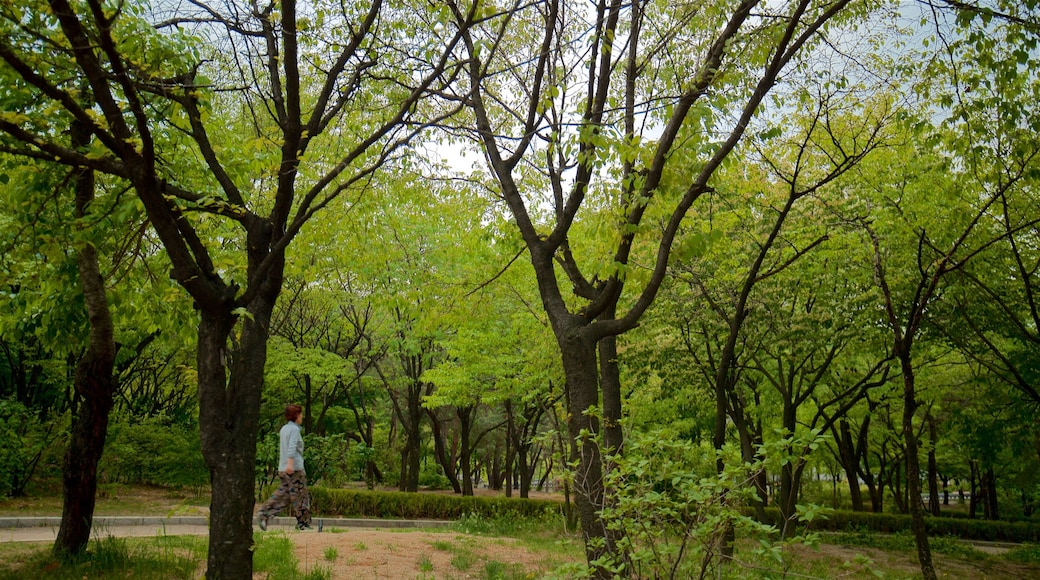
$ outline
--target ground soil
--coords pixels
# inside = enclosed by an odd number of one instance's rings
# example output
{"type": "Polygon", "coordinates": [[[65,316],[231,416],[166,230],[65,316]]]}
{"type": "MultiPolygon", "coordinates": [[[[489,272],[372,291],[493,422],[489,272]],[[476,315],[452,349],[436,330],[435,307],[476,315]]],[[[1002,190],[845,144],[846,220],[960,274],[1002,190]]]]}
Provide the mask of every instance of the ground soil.
{"type": "MultiPolygon", "coordinates": [[[[545,552],[530,550],[512,539],[470,536],[455,532],[350,530],[342,533],[291,533],[301,572],[307,572],[320,567],[330,571],[332,580],[397,580],[408,579],[439,580],[489,577],[486,571],[490,565],[514,572],[506,577],[540,578],[567,562],[580,560],[580,554],[547,556],[545,552]]],[[[913,552],[896,552],[867,548],[823,544],[816,547],[794,547],[786,558],[813,571],[810,575],[801,575],[796,577],[828,579],[876,579],[875,570],[883,570],[886,578],[905,579],[920,578],[920,570],[913,552]]],[[[933,554],[939,578],[982,580],[1027,579],[1040,578],[1040,566],[1018,564],[998,558],[979,560],[933,554]]],[[[744,572],[748,578],[756,578],[756,569],[748,568],[744,572]]],[[[772,568],[773,576],[780,571],[772,568]]]]}
{"type": "Polygon", "coordinates": [[[566,556],[548,557],[545,552],[530,550],[511,538],[489,538],[449,532],[412,531],[353,530],[341,533],[296,533],[292,537],[301,572],[305,573],[320,567],[330,571],[332,580],[378,579],[394,580],[418,578],[438,579],[487,578],[489,569],[517,572],[510,577],[538,578],[567,561],[566,556]]]}

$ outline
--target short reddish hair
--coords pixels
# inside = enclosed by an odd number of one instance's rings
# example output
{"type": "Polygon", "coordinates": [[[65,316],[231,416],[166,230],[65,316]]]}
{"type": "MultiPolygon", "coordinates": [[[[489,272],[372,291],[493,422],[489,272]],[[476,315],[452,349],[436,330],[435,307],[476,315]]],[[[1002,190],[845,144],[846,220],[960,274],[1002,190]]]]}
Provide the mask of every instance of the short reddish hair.
{"type": "Polygon", "coordinates": [[[295,404],[288,404],[285,409],[285,417],[287,421],[291,422],[295,422],[297,418],[298,418],[302,411],[302,406],[295,404]]]}

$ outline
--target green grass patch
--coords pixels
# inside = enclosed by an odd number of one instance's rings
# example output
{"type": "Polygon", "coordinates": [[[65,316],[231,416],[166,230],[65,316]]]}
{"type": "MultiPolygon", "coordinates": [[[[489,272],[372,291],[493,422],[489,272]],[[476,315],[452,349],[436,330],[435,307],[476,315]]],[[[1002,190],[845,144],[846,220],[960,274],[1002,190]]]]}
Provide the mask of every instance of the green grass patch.
{"type": "Polygon", "coordinates": [[[204,565],[206,550],[206,539],[193,537],[181,538],[162,537],[133,539],[106,537],[91,541],[85,553],[64,562],[60,561],[52,554],[50,545],[44,546],[34,545],[32,551],[25,554],[23,563],[0,571],[0,578],[6,579],[43,578],[59,580],[81,580],[85,578],[188,579],[196,578],[204,565]]]}
{"type": "Polygon", "coordinates": [[[319,565],[310,570],[300,571],[298,563],[293,552],[293,544],[286,534],[276,533],[254,534],[254,573],[260,573],[268,580],[328,580],[331,576],[331,569],[319,565]]]}
{"type": "Polygon", "coordinates": [[[439,551],[450,552],[454,549],[454,545],[451,542],[438,540],[433,542],[430,544],[432,548],[439,551]]]}
{"type": "Polygon", "coordinates": [[[485,562],[484,570],[481,578],[485,580],[525,580],[531,577],[520,566],[515,564],[506,564],[492,560],[485,562]]]}
{"type": "MultiPolygon", "coordinates": [[[[851,532],[828,535],[825,541],[830,544],[873,548],[887,551],[908,552],[916,551],[916,543],[913,535],[908,532],[899,532],[891,534],[862,531],[851,532]]],[[[933,553],[942,554],[977,560],[985,560],[990,556],[958,538],[948,537],[929,537],[929,545],[933,553]]]]}
{"type": "Polygon", "coordinates": [[[1025,564],[1040,564],[1040,545],[1036,544],[1024,544],[1019,546],[1014,547],[1004,554],[1004,558],[1013,562],[1025,564]]]}
{"type": "MultiPolygon", "coordinates": [[[[34,578],[61,580],[79,580],[99,578],[146,580],[198,579],[205,568],[207,549],[207,538],[200,536],[158,536],[145,538],[120,538],[106,537],[92,541],[84,554],[66,562],[61,562],[52,555],[50,545],[30,544],[15,544],[16,548],[4,545],[0,551],[0,580],[34,578]],[[13,560],[21,563],[12,565],[13,560]]],[[[300,571],[290,539],[284,534],[268,533],[254,535],[254,570],[268,580],[328,580],[331,576],[331,567],[318,566],[300,571]]]]}
{"type": "Polygon", "coordinates": [[[451,559],[450,564],[453,568],[462,572],[466,572],[472,569],[478,560],[478,558],[471,551],[459,551],[451,559]]]}

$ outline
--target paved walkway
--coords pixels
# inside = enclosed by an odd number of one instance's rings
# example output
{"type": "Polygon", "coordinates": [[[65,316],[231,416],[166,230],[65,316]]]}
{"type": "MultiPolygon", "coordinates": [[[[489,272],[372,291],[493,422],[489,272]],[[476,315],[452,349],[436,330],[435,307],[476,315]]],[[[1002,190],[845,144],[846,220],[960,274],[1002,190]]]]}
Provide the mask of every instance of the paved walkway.
{"type": "MultiPolygon", "coordinates": [[[[163,535],[207,535],[209,531],[207,517],[189,516],[172,517],[100,516],[93,519],[93,536],[135,537],[163,535]]],[[[8,517],[0,519],[0,542],[51,542],[55,540],[60,522],[60,517],[8,517]]],[[[450,526],[452,522],[429,520],[394,520],[338,518],[313,518],[311,530],[318,531],[334,528],[343,529],[374,528],[384,529],[405,528],[430,528],[450,526]]],[[[268,530],[295,531],[296,519],[289,517],[275,517],[269,523],[268,530]]]]}

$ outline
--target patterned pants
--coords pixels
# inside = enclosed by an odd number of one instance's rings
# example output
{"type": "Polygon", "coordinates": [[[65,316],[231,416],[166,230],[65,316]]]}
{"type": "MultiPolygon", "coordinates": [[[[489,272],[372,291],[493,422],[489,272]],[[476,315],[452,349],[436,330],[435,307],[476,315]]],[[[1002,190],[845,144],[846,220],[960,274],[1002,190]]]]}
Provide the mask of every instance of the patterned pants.
{"type": "Polygon", "coordinates": [[[258,516],[262,518],[270,518],[291,505],[290,514],[296,516],[298,523],[309,525],[311,521],[310,504],[310,496],[307,489],[305,472],[295,470],[291,475],[279,471],[280,484],[278,488],[267,502],[262,505],[258,512],[258,516]]]}

